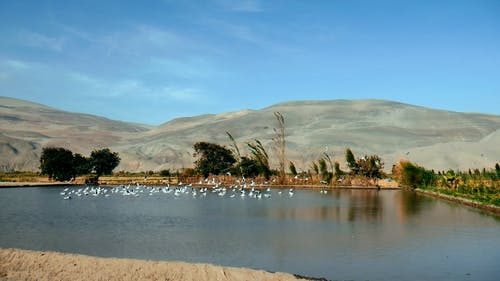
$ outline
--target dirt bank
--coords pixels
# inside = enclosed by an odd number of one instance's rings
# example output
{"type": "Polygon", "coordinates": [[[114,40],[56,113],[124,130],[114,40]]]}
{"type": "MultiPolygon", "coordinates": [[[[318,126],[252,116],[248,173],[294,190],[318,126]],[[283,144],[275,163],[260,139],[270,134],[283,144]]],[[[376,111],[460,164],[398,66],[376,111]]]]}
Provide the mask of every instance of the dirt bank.
{"type": "Polygon", "coordinates": [[[206,264],[195,264],[180,262],[146,261],[142,260],[92,257],[82,255],[47,252],[30,251],[15,249],[0,249],[0,280],[86,280],[172,280],[187,281],[218,280],[222,281],[229,280],[267,280],[271,281],[284,280],[299,280],[295,276],[285,273],[272,273],[264,271],[239,268],[222,267],[206,264]]]}

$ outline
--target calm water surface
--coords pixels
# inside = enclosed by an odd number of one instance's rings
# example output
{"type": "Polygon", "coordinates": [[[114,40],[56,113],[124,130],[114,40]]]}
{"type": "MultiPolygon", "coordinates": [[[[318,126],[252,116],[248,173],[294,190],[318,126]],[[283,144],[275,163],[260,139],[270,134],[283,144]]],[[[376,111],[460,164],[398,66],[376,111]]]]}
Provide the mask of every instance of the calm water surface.
{"type": "Polygon", "coordinates": [[[114,194],[107,197],[83,196],[64,201],[59,187],[0,189],[0,247],[13,247],[27,249],[60,251],[107,257],[121,257],[160,260],[176,260],[288,272],[337,280],[500,280],[500,219],[463,206],[402,191],[343,190],[322,194],[318,191],[297,190],[291,198],[285,190],[280,197],[277,190],[271,191],[271,198],[256,199],[237,196],[230,198],[230,191],[223,197],[209,192],[206,197],[157,193],[150,195],[146,191],[137,197],[114,194]]]}

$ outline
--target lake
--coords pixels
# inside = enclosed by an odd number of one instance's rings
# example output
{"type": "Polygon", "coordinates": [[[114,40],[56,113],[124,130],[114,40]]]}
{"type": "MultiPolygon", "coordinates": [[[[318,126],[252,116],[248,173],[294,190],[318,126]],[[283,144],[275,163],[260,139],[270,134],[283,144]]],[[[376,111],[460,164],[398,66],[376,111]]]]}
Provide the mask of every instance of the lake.
{"type": "Polygon", "coordinates": [[[248,193],[243,198],[240,191],[211,192],[192,194],[191,188],[177,193],[172,189],[133,188],[126,196],[123,188],[95,190],[87,190],[88,195],[84,195],[83,187],[68,187],[67,193],[73,198],[66,201],[61,193],[65,187],[45,187],[41,188],[0,188],[0,247],[67,252],[106,257],[118,257],[157,260],[174,260],[280,271],[335,280],[498,280],[500,273],[500,219],[471,208],[400,190],[335,190],[324,194],[314,190],[295,190],[292,197],[288,190],[264,192],[262,198],[253,198],[248,193]]]}

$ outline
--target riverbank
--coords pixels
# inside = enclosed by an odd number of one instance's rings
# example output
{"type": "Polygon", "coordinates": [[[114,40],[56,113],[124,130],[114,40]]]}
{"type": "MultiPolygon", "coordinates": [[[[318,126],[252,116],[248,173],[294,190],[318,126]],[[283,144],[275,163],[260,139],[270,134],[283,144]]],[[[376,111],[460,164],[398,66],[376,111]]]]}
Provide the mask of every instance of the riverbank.
{"type": "Polygon", "coordinates": [[[79,185],[74,183],[56,182],[0,182],[0,188],[24,187],[38,187],[57,186],[77,185],[79,185]]]}
{"type": "Polygon", "coordinates": [[[500,207],[493,205],[489,205],[479,202],[464,198],[457,197],[436,192],[417,188],[415,190],[417,193],[438,198],[451,202],[457,203],[469,206],[478,209],[500,216],[500,207]]]}
{"type": "MultiPolygon", "coordinates": [[[[278,185],[274,184],[270,185],[258,184],[252,187],[256,189],[265,189],[269,187],[274,188],[278,188],[311,189],[316,190],[325,189],[331,190],[336,189],[370,189],[391,190],[400,189],[398,183],[392,180],[384,179],[380,179],[370,185],[363,185],[357,182],[345,185],[341,184],[335,185],[309,184],[294,184],[278,185]]],[[[25,187],[36,187],[57,186],[80,185],[84,185],[83,180],[78,180],[70,182],[60,182],[44,181],[38,180],[40,181],[0,181],[0,188],[25,187]]],[[[156,181],[148,182],[141,182],[128,179],[128,181],[122,180],[119,182],[100,181],[100,185],[105,186],[113,186],[133,184],[133,185],[138,184],[150,186],[166,186],[168,183],[160,183],[156,181]]],[[[212,187],[215,185],[202,182],[201,184],[199,183],[192,184],[192,187],[197,188],[212,187]]],[[[177,180],[175,180],[176,184],[171,185],[177,185],[177,180]]]]}
{"type": "Polygon", "coordinates": [[[180,262],[150,261],[132,259],[104,258],[73,254],[50,252],[31,251],[16,249],[0,249],[0,280],[4,281],[33,280],[121,280],[168,280],[191,281],[216,280],[221,281],[266,280],[270,281],[305,280],[291,274],[285,273],[273,273],[264,271],[241,268],[222,267],[206,264],[199,264],[180,262]]]}

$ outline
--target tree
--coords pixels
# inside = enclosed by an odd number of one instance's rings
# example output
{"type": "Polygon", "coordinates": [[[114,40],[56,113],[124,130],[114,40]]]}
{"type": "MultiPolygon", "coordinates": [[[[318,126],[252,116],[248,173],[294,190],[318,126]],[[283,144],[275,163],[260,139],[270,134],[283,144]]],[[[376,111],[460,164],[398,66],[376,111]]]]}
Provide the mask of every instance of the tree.
{"type": "Polygon", "coordinates": [[[352,174],[357,175],[359,172],[359,168],[358,164],[355,159],[354,155],[349,147],[346,150],[346,161],[352,173],[352,174]]]}
{"type": "Polygon", "coordinates": [[[379,156],[375,155],[370,155],[372,156],[365,156],[357,160],[358,173],[366,177],[373,178],[381,178],[383,173],[382,171],[383,169],[384,164],[379,156]]]}
{"type": "Polygon", "coordinates": [[[275,136],[273,139],[273,141],[275,144],[278,154],[279,169],[279,173],[280,183],[283,184],[285,180],[285,152],[286,144],[285,135],[286,137],[285,130],[285,123],[283,115],[279,112],[274,112],[274,114],[278,122],[279,128],[274,128],[275,136]]]}
{"type": "Polygon", "coordinates": [[[159,172],[160,176],[165,177],[170,177],[171,175],[171,173],[169,169],[164,169],[159,172]]]}
{"type": "Polygon", "coordinates": [[[259,167],[259,163],[254,159],[250,158],[243,156],[245,157],[242,157],[240,162],[237,167],[243,177],[255,177],[259,175],[260,171],[259,167]]]}
{"type": "Polygon", "coordinates": [[[317,164],[313,161],[312,162],[311,167],[313,171],[314,171],[316,175],[319,175],[319,168],[317,164]]]}
{"type": "Polygon", "coordinates": [[[269,179],[271,174],[271,170],[269,164],[269,157],[264,147],[260,141],[256,139],[255,139],[253,143],[251,142],[247,143],[248,146],[252,155],[253,160],[255,160],[258,165],[259,170],[259,174],[263,174],[266,179],[269,179]]]}
{"type": "Polygon", "coordinates": [[[91,151],[90,160],[93,172],[96,174],[97,178],[103,175],[107,175],[112,174],[113,169],[117,167],[120,162],[120,158],[116,152],[111,152],[109,148],[104,149],[91,151]]]}
{"type": "Polygon", "coordinates": [[[217,144],[205,142],[198,142],[194,144],[195,153],[194,155],[200,157],[196,162],[195,160],[196,169],[199,173],[206,177],[211,174],[218,175],[225,173],[230,171],[233,165],[236,161],[231,150],[228,149],[223,146],[217,144]]]}
{"type": "Polygon", "coordinates": [[[495,168],[495,169],[497,176],[500,176],[500,167],[499,163],[496,163],[495,168]]]}
{"type": "Polygon", "coordinates": [[[236,174],[243,175],[242,164],[241,166],[242,157],[239,149],[235,139],[234,138],[227,130],[226,133],[228,136],[231,142],[231,147],[234,155],[235,152],[236,156],[236,160],[238,169],[236,174]]]}
{"type": "Polygon", "coordinates": [[[291,160],[289,163],[289,167],[290,173],[294,176],[296,176],[298,174],[294,163],[291,160]]]}
{"type": "Polygon", "coordinates": [[[392,172],[398,183],[404,186],[413,188],[430,186],[435,185],[437,178],[436,174],[432,171],[426,169],[408,161],[402,160],[394,166],[392,172]]]}
{"type": "Polygon", "coordinates": [[[328,170],[327,163],[325,159],[326,158],[322,158],[318,160],[320,176],[321,176],[321,180],[326,182],[329,183],[331,182],[332,175],[328,170]]]}
{"type": "Polygon", "coordinates": [[[75,153],[73,156],[73,166],[75,174],[75,176],[88,174],[91,173],[92,169],[92,165],[90,159],[83,156],[81,154],[75,153]]]}
{"type": "Polygon", "coordinates": [[[40,167],[42,174],[48,175],[50,179],[53,179],[59,181],[67,181],[71,179],[75,176],[75,171],[73,163],[73,154],[71,151],[61,147],[47,147],[42,149],[42,154],[40,160],[40,167]]]}
{"type": "Polygon", "coordinates": [[[343,172],[340,168],[340,164],[337,162],[334,163],[335,176],[338,178],[344,174],[344,170],[343,172]]]}

